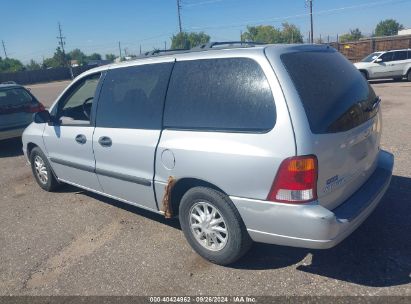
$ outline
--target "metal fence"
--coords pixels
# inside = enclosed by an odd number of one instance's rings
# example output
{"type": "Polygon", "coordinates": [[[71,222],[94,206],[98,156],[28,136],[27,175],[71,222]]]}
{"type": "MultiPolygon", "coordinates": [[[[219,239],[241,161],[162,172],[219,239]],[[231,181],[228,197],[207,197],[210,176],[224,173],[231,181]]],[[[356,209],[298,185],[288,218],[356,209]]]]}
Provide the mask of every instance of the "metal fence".
{"type": "Polygon", "coordinates": [[[403,36],[376,37],[364,39],[357,41],[341,43],[342,42],[333,42],[328,44],[338,50],[350,60],[350,61],[355,62],[359,61],[366,56],[371,53],[378,51],[384,51],[398,49],[404,49],[411,48],[411,35],[407,35],[403,36]]]}
{"type": "MultiPolygon", "coordinates": [[[[19,84],[25,85],[29,84],[50,82],[54,81],[58,81],[71,79],[71,73],[69,68],[65,67],[57,68],[28,71],[24,71],[11,73],[0,73],[0,83],[8,81],[13,81],[19,84]]],[[[87,65],[87,66],[72,67],[73,76],[75,77],[87,70],[88,70],[96,66],[91,66],[87,65]]]]}

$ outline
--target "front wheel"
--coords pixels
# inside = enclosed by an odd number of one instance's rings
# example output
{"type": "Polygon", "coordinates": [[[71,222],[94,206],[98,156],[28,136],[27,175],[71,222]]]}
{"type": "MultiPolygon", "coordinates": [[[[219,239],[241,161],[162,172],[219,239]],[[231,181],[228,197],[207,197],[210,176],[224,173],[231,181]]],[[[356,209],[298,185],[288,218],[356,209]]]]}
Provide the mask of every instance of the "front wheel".
{"type": "Polygon", "coordinates": [[[46,157],[39,147],[34,147],[30,154],[30,159],[32,171],[35,178],[39,186],[43,189],[50,192],[58,188],[59,184],[53,173],[50,165],[46,157]]]}
{"type": "Polygon", "coordinates": [[[407,79],[410,83],[411,81],[411,70],[409,70],[407,74],[407,79]]]}
{"type": "Polygon", "coordinates": [[[181,201],[179,212],[180,223],[185,236],[192,248],[200,255],[204,258],[214,263],[221,265],[227,265],[236,261],[244,255],[249,249],[252,243],[244,224],[237,210],[234,205],[228,197],[222,193],[213,189],[204,187],[195,187],[186,192],[181,201]]]}

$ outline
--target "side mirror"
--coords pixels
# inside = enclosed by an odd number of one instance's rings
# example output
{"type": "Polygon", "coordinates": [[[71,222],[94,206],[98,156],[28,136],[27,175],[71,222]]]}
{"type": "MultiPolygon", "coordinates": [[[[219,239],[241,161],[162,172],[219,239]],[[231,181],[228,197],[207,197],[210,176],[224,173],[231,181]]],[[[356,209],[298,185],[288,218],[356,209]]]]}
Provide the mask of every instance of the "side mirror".
{"type": "Polygon", "coordinates": [[[52,118],[48,110],[44,110],[39,112],[38,112],[33,115],[33,120],[34,122],[39,124],[42,123],[50,123],[52,120],[52,118]]]}
{"type": "Polygon", "coordinates": [[[381,63],[383,60],[380,58],[379,58],[375,60],[375,63],[381,63]]]}

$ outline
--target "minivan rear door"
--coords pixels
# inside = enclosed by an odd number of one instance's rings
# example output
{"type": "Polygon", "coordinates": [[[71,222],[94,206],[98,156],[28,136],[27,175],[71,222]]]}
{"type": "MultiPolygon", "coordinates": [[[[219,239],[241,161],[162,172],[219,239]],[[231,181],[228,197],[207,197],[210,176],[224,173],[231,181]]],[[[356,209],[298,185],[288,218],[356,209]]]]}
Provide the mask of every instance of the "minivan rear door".
{"type": "Polygon", "coordinates": [[[379,99],[368,83],[348,60],[335,50],[327,48],[314,48],[308,51],[292,52],[281,55],[281,60],[286,69],[297,94],[286,99],[289,104],[297,139],[297,155],[312,154],[317,155],[319,168],[317,190],[319,203],[330,209],[335,208],[360,188],[374,171],[379,147],[381,131],[381,119],[379,111],[379,99]],[[295,111],[305,112],[306,120],[302,119],[295,111]],[[308,122],[305,128],[301,121],[308,122]]]}
{"type": "Polygon", "coordinates": [[[150,209],[157,210],[153,187],[155,151],[161,134],[163,108],[168,82],[174,62],[174,57],[169,60],[163,58],[162,63],[142,62],[138,65],[127,67],[113,68],[107,72],[99,99],[96,120],[96,127],[93,137],[93,146],[96,163],[96,172],[103,190],[107,194],[130,203],[150,209]]]}
{"type": "Polygon", "coordinates": [[[24,128],[32,122],[32,118],[33,114],[29,109],[39,103],[24,89],[17,87],[11,87],[11,88],[0,89],[0,130],[5,129],[24,128]]]}

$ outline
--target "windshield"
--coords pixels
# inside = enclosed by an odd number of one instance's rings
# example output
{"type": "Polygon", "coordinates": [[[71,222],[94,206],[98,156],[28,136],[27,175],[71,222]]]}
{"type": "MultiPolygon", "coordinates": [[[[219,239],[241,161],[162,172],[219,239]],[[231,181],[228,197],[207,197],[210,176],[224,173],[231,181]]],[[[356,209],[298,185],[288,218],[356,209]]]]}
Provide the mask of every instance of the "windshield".
{"type": "Polygon", "coordinates": [[[383,53],[380,52],[377,52],[373,53],[369,55],[360,61],[363,62],[371,62],[377,58],[383,53]]]}

